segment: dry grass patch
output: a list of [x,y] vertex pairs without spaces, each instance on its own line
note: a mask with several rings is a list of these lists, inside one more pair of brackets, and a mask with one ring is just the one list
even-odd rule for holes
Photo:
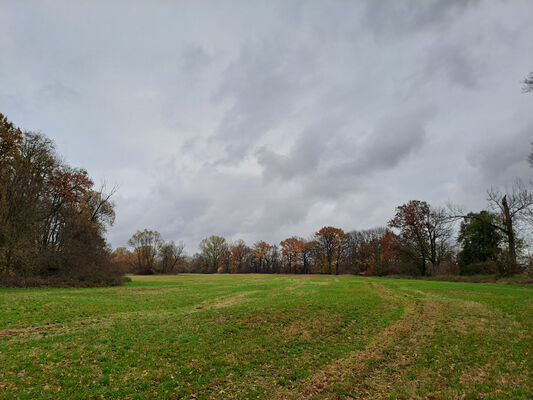
[[[383,398],[386,389],[394,379],[394,374],[383,374],[382,368],[384,363],[396,358],[397,366],[399,368],[409,362],[407,356],[398,354],[396,345],[406,341],[415,342],[432,331],[439,313],[439,306],[433,302],[426,301],[424,302],[410,302],[406,304],[404,315],[395,323],[389,326],[373,337],[372,341],[362,350],[353,352],[342,358],[328,364],[304,381],[299,391],[293,393],[285,388],[278,388],[272,397],[276,399],[294,399],[337,398],[336,391],[346,382],[350,382],[347,386],[344,398]],[[380,293],[390,299],[399,300],[390,292],[380,286]],[[357,386],[352,383],[356,376]],[[367,386],[366,382],[371,382],[372,387]],[[376,392],[371,394],[370,390]]]

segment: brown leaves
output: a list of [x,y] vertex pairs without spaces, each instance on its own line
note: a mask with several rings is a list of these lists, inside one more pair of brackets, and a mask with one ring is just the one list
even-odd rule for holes
[[69,202],[79,202],[89,191],[93,184],[92,180],[88,176],[87,171],[83,169],[76,169],[61,167],[51,171],[49,181],[49,186],[52,193],[55,197],[62,198]]
[[317,240],[317,245],[321,252],[323,264],[326,273],[331,273],[333,272],[332,268],[335,263],[335,273],[339,274],[339,263],[343,248],[343,242],[345,235],[344,231],[342,229],[329,226],[321,228],[318,232],[314,233]]
[[304,241],[300,239],[295,237],[291,237],[284,240],[280,242],[281,250],[284,261],[290,273],[296,272],[300,264],[302,250],[305,245]]
[[0,113],[0,169],[2,168],[2,164],[5,164],[8,160],[13,158],[20,154],[20,147],[22,143],[22,134],[21,130],[15,127],[4,115]]

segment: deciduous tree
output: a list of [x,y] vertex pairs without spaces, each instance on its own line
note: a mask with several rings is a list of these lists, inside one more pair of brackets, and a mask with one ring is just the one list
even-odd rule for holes
[[295,273],[299,272],[300,266],[300,257],[304,246],[304,242],[298,238],[292,237],[284,240],[280,242],[281,252],[284,265],[287,272],[291,273]]
[[501,248],[503,240],[502,232],[495,226],[499,226],[498,215],[486,211],[482,211],[478,213],[469,213],[461,223],[458,240],[462,247],[457,257],[460,268],[462,273],[467,273],[468,271],[477,272],[486,272],[472,270],[469,265],[487,262],[496,262],[501,252]]
[[342,229],[329,226],[328,227],[324,227],[315,233],[315,237],[317,241],[318,248],[320,251],[325,270],[324,272],[331,274],[332,273],[339,274],[339,267],[343,249],[343,243],[345,235],[344,231]]
[[381,243],[381,239],[385,232],[385,228],[375,228],[361,231],[353,231],[346,234],[345,239],[345,261],[347,272],[359,274],[365,274],[374,269],[380,262],[382,250]]
[[247,246],[243,240],[238,240],[230,246],[230,252],[231,253],[230,260],[230,273],[242,273],[249,272],[249,266],[251,249]]
[[421,275],[427,275],[429,266],[435,267],[443,260],[449,249],[449,240],[451,236],[451,231],[450,220],[444,209],[432,209],[428,203],[423,201],[413,200],[396,208],[396,213],[393,219],[389,221],[389,227],[398,229],[404,247],[409,250],[413,258],[417,263]]
[[228,257],[229,250],[227,242],[225,238],[220,236],[213,235],[209,237],[202,240],[200,244],[200,249],[203,256],[207,264],[207,273],[214,273],[218,271],[219,267],[223,266],[224,257]]
[[176,244],[173,240],[162,244],[161,248],[159,252],[159,266],[158,271],[164,274],[175,273],[180,264],[183,262],[184,256],[184,244],[180,243]]
[[41,134],[19,130],[0,113],[0,275],[46,280],[60,277],[75,284],[83,279],[88,282],[92,279],[113,279],[110,267],[110,257],[103,234],[107,226],[112,225],[114,218],[114,205],[110,199],[114,192],[104,193],[104,189],[95,189],[87,171],[67,165],[56,155],[53,142]]
[[269,267],[271,266],[272,254],[273,246],[263,241],[260,241],[255,244],[253,248],[254,266],[254,272],[258,273],[263,272],[272,272]]
[[316,259],[316,255],[318,244],[317,240],[310,240],[306,241],[302,240],[303,245],[300,248],[300,256],[302,263],[302,273],[307,274],[312,272],[312,268],[314,259]]
[[500,272],[504,275],[509,275],[515,273],[519,270],[517,259],[517,247],[516,230],[519,230],[525,222],[533,221],[533,192],[526,188],[521,181],[516,181],[511,190],[506,193],[503,193],[495,189],[489,189],[488,196],[489,206],[500,215],[496,222],[490,225],[502,232],[505,236],[508,247],[508,261],[500,264],[501,268]]
[[138,231],[128,240],[128,245],[132,247],[135,255],[135,268],[137,273],[142,274],[152,274],[156,272],[156,258],[163,243],[159,232],[146,229],[142,231]]

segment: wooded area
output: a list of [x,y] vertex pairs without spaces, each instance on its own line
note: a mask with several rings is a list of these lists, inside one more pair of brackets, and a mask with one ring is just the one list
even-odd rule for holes
[[53,142],[42,134],[23,131],[14,126],[4,115],[0,114],[0,284],[20,286],[61,285],[82,285],[86,286],[115,284],[120,282],[120,273],[114,268],[104,236],[106,227],[114,222],[114,206],[110,199],[113,191],[106,193],[104,188],[96,189],[86,170],[71,167],[64,163],[56,153]]
[[[427,202],[414,200],[397,207],[395,214],[386,227],[346,232],[339,228],[329,226],[321,228],[309,238],[292,237],[282,240],[278,245],[260,241],[249,247],[242,239],[231,243],[224,237],[213,235],[201,241],[198,252],[191,257],[185,256],[183,244],[177,245],[173,242],[165,243],[158,232],[147,230],[136,232],[128,243],[131,249],[119,248],[114,252],[114,260],[132,272],[143,274],[191,272],[204,273],[283,273],[306,274],[410,275],[419,276],[464,274],[496,274],[507,276],[530,269],[531,259],[526,249],[527,243],[522,236],[530,226],[533,202],[533,193],[518,182],[512,192],[503,194],[493,190],[489,191],[489,211],[462,213],[458,210],[432,207]],[[456,221],[460,221],[457,238],[455,232]]]

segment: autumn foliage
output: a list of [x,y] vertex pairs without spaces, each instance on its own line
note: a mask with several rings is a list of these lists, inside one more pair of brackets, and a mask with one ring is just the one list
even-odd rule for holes
[[55,152],[53,143],[43,135],[19,130],[0,113],[0,283],[4,285],[45,285],[49,284],[92,285],[115,283],[120,281],[113,268],[104,237],[105,228],[114,221],[114,207],[109,195],[94,189],[92,181],[85,170],[71,167],[62,162]]

